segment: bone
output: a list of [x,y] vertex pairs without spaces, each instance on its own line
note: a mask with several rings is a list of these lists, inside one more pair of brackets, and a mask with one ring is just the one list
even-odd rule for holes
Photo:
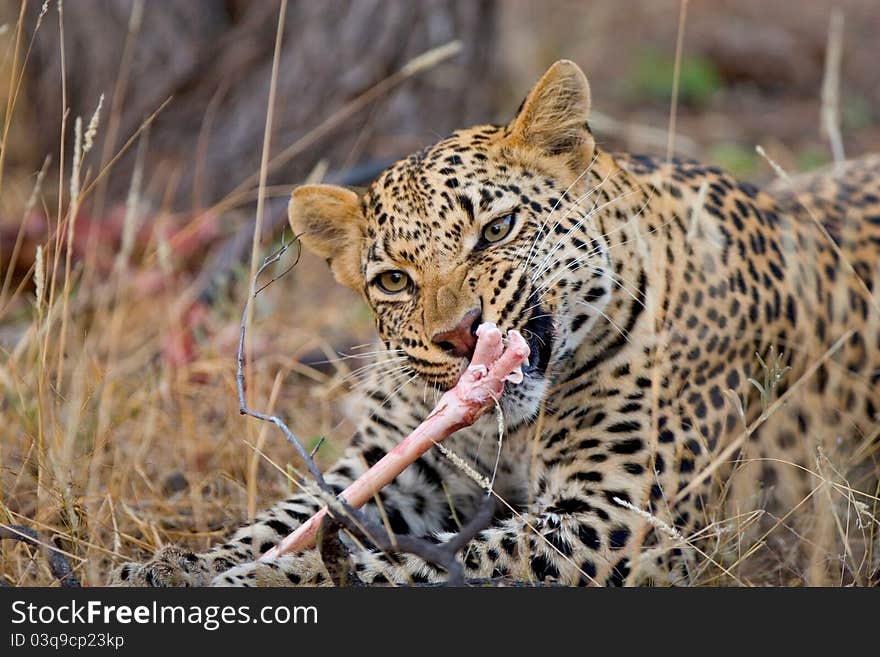
[[[529,347],[518,331],[509,331],[506,348],[503,344],[501,331],[492,323],[482,323],[477,330],[477,341],[471,363],[454,387],[445,393],[427,418],[408,436],[343,491],[339,496],[351,507],[360,508],[428,450],[460,429],[471,425],[499,400],[504,390],[505,383],[519,383],[522,379],[521,367],[528,359]],[[318,529],[327,512],[325,508],[318,512],[275,546],[260,557],[260,561],[268,561],[290,552],[314,547]]]

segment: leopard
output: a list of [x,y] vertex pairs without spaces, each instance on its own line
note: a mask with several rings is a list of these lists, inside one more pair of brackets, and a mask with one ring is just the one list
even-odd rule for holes
[[[742,582],[741,554],[760,547],[804,574],[807,582],[859,580],[857,546],[841,539],[872,523],[855,517],[876,501],[880,358],[880,321],[874,289],[880,256],[880,156],[869,155],[802,176],[785,175],[761,188],[691,159],[635,155],[604,150],[590,128],[591,91],[579,65],[562,59],[545,71],[509,122],[462,129],[387,168],[363,191],[316,183],[295,188],[289,204],[289,224],[307,249],[325,260],[337,282],[357,292],[374,312],[380,353],[364,389],[358,424],[342,457],[325,471],[326,482],[337,495],[410,433],[466,369],[482,322],[522,333],[531,349],[521,384],[508,384],[498,403],[504,437],[492,412],[420,457],[365,507],[366,514],[394,535],[413,535],[439,544],[450,540],[490,493],[503,502],[458,555],[468,581],[514,580],[534,584],[584,585],[694,584],[710,563],[731,581]],[[263,586],[330,585],[332,580],[316,548],[261,561],[260,556],[327,504],[313,483],[303,487],[203,554],[168,545],[146,562],[125,562],[114,572],[113,583],[125,586]],[[352,572],[366,585],[403,585],[443,583],[447,572],[413,554],[393,554],[344,535]],[[769,531],[803,538],[776,546]]]

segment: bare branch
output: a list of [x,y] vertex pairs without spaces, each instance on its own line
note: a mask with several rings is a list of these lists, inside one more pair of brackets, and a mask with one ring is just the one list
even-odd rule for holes
[[[238,349],[236,378],[240,413],[274,424],[294,447],[328,500],[334,500],[334,504],[328,504],[327,515],[322,517],[318,530],[318,548],[334,582],[338,585],[360,583],[359,578],[350,566],[347,550],[337,535],[337,530],[340,526],[352,535],[372,544],[385,553],[409,553],[448,572],[448,585],[459,586],[464,585],[464,569],[456,557],[458,552],[468,544],[478,532],[487,527],[492,518],[495,506],[494,498],[488,496],[474,517],[450,540],[442,544],[412,536],[396,536],[385,528],[369,521],[364,513],[353,508],[328,485],[313,458],[280,417],[266,414],[248,408],[244,392],[245,338],[247,312],[250,304],[257,294],[290,271],[298,262],[302,250],[298,236],[264,259],[251,283],[249,297],[242,311]],[[294,242],[298,251],[293,263],[258,289],[257,282],[266,269],[279,261]]]
[[[410,535],[394,535],[383,527],[367,521],[359,511],[352,509],[352,513],[360,517],[359,522],[355,522],[349,517],[343,516],[337,517],[329,514],[322,519],[318,535],[318,547],[323,559],[327,548],[329,534],[336,534],[330,530],[335,526],[341,526],[354,536],[371,542],[381,551],[387,553],[409,553],[445,570],[448,575],[446,584],[450,586],[462,586],[466,583],[464,569],[456,555],[481,531],[489,526],[495,509],[495,499],[491,495],[486,497],[475,515],[456,535],[444,543],[432,542],[426,539]],[[337,559],[333,564],[332,570],[325,558],[325,564],[335,581],[342,571],[338,565],[338,553],[331,550],[327,552]],[[349,582],[361,582],[349,567],[345,575]]]

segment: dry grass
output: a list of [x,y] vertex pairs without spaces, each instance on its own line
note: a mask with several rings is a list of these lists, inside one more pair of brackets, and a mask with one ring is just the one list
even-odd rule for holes
[[[77,557],[79,574],[87,584],[106,582],[107,557],[145,555],[169,541],[203,548],[219,538],[229,526],[242,521],[245,510],[262,506],[286,492],[289,483],[261,459],[249,461],[250,445],[258,445],[274,461],[285,464],[293,457],[282,441],[239,416],[234,385],[235,354],[239,308],[235,300],[247,297],[246,273],[231,285],[230,299],[211,306],[195,337],[187,335],[188,280],[171,262],[168,271],[146,263],[155,246],[87,289],[72,285],[66,354],[61,359],[59,333],[63,297],[49,304],[43,291],[40,304],[31,280],[3,302],[4,347],[0,369],[0,386],[4,390],[0,415],[0,522],[34,525]],[[306,289],[313,283],[306,270],[321,272],[318,262],[261,294],[254,327],[252,397],[283,411],[303,437],[327,436],[329,440],[318,454],[325,463],[348,432],[331,402],[340,392],[329,377],[296,361],[302,355],[319,349],[333,355],[329,345],[318,338],[323,319],[317,312],[304,317],[303,308],[321,305]],[[9,584],[52,582],[40,559],[33,560],[27,548],[4,543],[0,569]],[[369,334],[367,318],[353,309],[345,321],[361,335]],[[180,340],[193,341],[194,357],[176,363]],[[44,291],[52,270],[35,277]],[[73,269],[76,281],[87,274]]]
[[[134,236],[145,222],[162,223],[161,213],[141,199],[142,179],[150,174],[136,167],[126,207],[122,245],[109,271],[92,252],[74,255],[74,222],[121,154],[138,143],[143,152],[152,115],[114,152],[105,152],[99,161],[89,151],[101,128],[97,114],[92,120],[61,118],[62,135],[75,123],[73,159],[61,149],[58,187],[45,191],[44,172],[37,178],[25,217],[36,202],[51,219],[34,264],[20,280],[13,277],[19,250],[2,267],[0,391],[0,523],[33,526],[68,554],[81,581],[94,586],[105,582],[111,560],[147,554],[170,541],[204,549],[254,510],[285,494],[293,484],[253,451],[256,446],[276,463],[287,463],[292,456],[282,443],[239,415],[234,384],[239,301],[248,293],[247,271],[238,271],[225,296],[208,306],[193,306],[187,262],[176,256],[173,241],[187,235],[202,218],[194,215],[173,235],[155,229],[134,249]],[[317,457],[326,464],[350,431],[337,410],[343,391],[336,377],[299,363],[304,354],[335,356],[329,343],[370,340],[370,319],[361,306],[341,292],[326,298],[321,264],[312,261],[259,297],[253,333],[250,395],[293,418],[299,434],[314,440],[326,436]],[[0,548],[0,578],[12,585],[53,584],[45,562],[23,545],[5,541]],[[2,69],[11,75],[2,142],[10,132],[24,69],[21,42],[27,42],[21,15],[13,33],[15,59]],[[330,312],[344,321],[343,329],[320,338]],[[342,376],[349,372],[344,361],[336,366]],[[255,250],[271,247],[255,240]],[[5,147],[0,155],[0,173],[6,153]],[[336,303],[349,309],[340,315]],[[192,314],[205,311],[197,323]]]
[[[34,526],[68,555],[81,581],[92,586],[105,583],[111,562],[148,555],[164,544],[178,543],[202,550],[295,485],[272,464],[282,464],[295,479],[300,466],[286,444],[268,427],[239,416],[235,386],[235,356],[241,305],[250,288],[246,268],[239,268],[225,295],[208,305],[193,305],[190,271],[173,246],[196,233],[211,213],[189,216],[175,235],[163,231],[163,212],[144,203],[140,189],[150,172],[135,168],[125,214],[126,241],[111,268],[102,268],[93,242],[82,258],[74,258],[72,231],[83,202],[104,203],[102,180],[110,175],[121,151],[148,148],[147,132],[155,113],[115,151],[104,148],[99,159],[84,146],[86,137],[100,138],[101,125],[89,120],[83,138],[76,137],[73,158],[61,148],[58,188],[44,190],[45,166],[31,195],[51,219],[34,264],[21,279],[12,279],[15,262],[0,263],[0,480],[0,523]],[[878,493],[863,495],[820,449],[813,464],[788,463],[786,467],[807,469],[815,487],[811,494],[781,515],[749,510],[713,521],[696,535],[683,536],[663,521],[646,515],[645,522],[667,532],[669,540],[657,550],[689,545],[699,553],[689,584],[716,585],[877,583]],[[301,363],[301,356],[319,351],[333,358],[333,345],[352,340],[365,344],[372,336],[371,322],[362,305],[344,290],[327,294],[324,267],[306,256],[294,273],[263,292],[256,303],[250,352],[248,395],[255,407],[287,416],[298,435],[315,444],[320,436],[319,464],[333,460],[352,429],[341,413],[347,398],[339,380],[349,373],[345,360],[329,375]],[[214,213],[265,192],[265,172],[294,155],[396,85],[438,60],[436,56],[409,64],[329,118],[306,137],[269,160],[266,147],[262,170],[244,179]],[[5,541],[0,547],[0,579],[11,585],[54,584],[44,560],[26,546]],[[10,72],[3,130],[4,147],[10,133],[29,46],[20,16],[1,70]],[[793,510],[821,499],[814,522],[821,527],[819,541],[805,538],[789,521]],[[876,435],[868,435],[854,459],[876,473]],[[811,568],[797,568],[784,554],[793,547],[815,555]],[[135,249],[131,238],[147,222],[158,227]],[[256,231],[253,258],[272,249]],[[111,103],[108,127],[114,141],[119,108]],[[674,145],[674,101],[667,148]],[[2,188],[6,147],[0,153],[0,195]],[[71,122],[66,114],[58,122],[63,136]],[[714,462],[711,469],[732,456],[737,445]],[[779,405],[770,399],[762,423]],[[843,546],[841,555],[826,549],[828,543]],[[742,538],[760,526],[757,541]],[[126,85],[124,62],[117,87]]]
[[[286,463],[292,456],[279,440],[239,416],[234,386],[234,360],[240,299],[247,295],[246,273],[232,283],[229,298],[211,306],[196,335],[187,335],[189,282],[172,258],[166,269],[152,263],[159,246],[153,245],[140,255],[115,267],[108,276],[92,275],[95,285],[84,289],[76,284],[88,273],[74,266],[69,305],[68,342],[63,359],[59,337],[65,294],[49,303],[45,290],[52,280],[51,257],[39,259],[39,274],[30,277],[3,302],[4,349],[0,361],[0,437],[0,523],[32,524],[76,556],[83,581],[95,585],[105,581],[107,556],[147,554],[166,542],[182,542],[202,549],[222,535],[224,528],[241,521],[245,509],[262,506],[281,495],[289,484],[260,459],[249,466],[249,445],[259,445],[275,462]],[[302,313],[321,304],[308,290],[322,270],[317,262],[262,293],[254,328],[252,395],[290,416],[302,437],[328,436],[330,440],[318,455],[326,462],[347,432],[330,402],[339,392],[328,377],[297,362],[300,355],[322,349],[332,356],[332,349],[317,336],[324,320],[319,313]],[[43,564],[24,547],[4,543],[0,569],[8,583],[51,583]],[[368,319],[354,308],[345,320],[358,334],[368,335]],[[192,341],[193,357],[180,360],[180,341]],[[50,252],[55,239],[49,235],[41,252]]]

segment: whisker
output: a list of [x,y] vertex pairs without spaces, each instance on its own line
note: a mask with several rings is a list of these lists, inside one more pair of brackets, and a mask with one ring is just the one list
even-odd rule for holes
[[[553,247],[536,266],[532,275],[532,281],[536,280],[547,271],[556,263],[560,261],[556,254],[566,238],[570,236],[573,231],[582,227],[585,222],[594,216],[600,210],[620,200],[624,196],[621,195],[598,207],[598,198],[594,203],[593,207],[570,228],[563,237],[556,242]],[[586,253],[585,256],[594,255],[600,252],[597,248]]]
[[535,240],[533,240],[524,266],[527,269],[532,257],[535,246],[541,246],[537,244],[537,239],[547,225],[561,203],[568,195],[570,191],[585,175],[591,171],[593,166],[597,160],[599,155],[597,150],[589,164],[567,188],[556,202],[550,212],[541,225],[535,235]]
[[602,277],[607,278],[611,281],[611,283],[628,294],[631,298],[643,308],[647,308],[643,300],[638,298],[624,283],[628,283],[638,290],[638,287],[634,284],[615,272],[600,268],[586,266],[590,270]]
[[[416,372],[393,390],[383,401],[380,406],[383,407],[405,387],[410,384],[413,380],[419,376],[420,373]],[[412,371],[411,369],[408,371]]]
[[533,337],[543,346],[546,344],[542,338],[534,332],[524,328],[521,330],[521,334],[528,340]]
[[[591,196],[605,184],[612,174],[609,174],[597,184],[588,190],[583,194],[569,203],[565,213],[544,231],[544,227],[549,223],[549,217],[542,226],[541,231],[536,234],[536,238],[533,242],[534,249],[529,259],[524,263],[523,268],[528,270],[534,258],[539,252],[539,248],[544,245],[556,228],[576,210],[586,211],[582,204]],[[592,204],[594,209],[598,201]],[[541,238],[539,244],[537,238]]]
[[[353,389],[357,388],[379,379],[385,379],[394,376],[407,369],[410,365],[404,364],[388,370],[386,371],[379,369],[369,373],[369,376],[364,375],[360,380],[350,386]],[[341,383],[346,384],[352,377],[348,375]]]
[[[412,370],[407,366],[403,366],[392,372],[385,374],[383,373],[381,377],[381,384],[383,387],[393,383],[409,375]],[[378,378],[371,378],[371,379],[360,382],[355,386],[352,386],[352,389],[363,387],[370,383],[379,383]]]
[[370,369],[362,369],[351,373],[345,376],[340,382],[345,384],[353,380],[361,381],[365,381],[375,377],[387,376],[399,370],[405,364],[391,364],[384,363],[380,364],[373,364]]
[[[653,191],[646,199],[637,212],[632,215],[626,222],[611,230],[605,232],[600,236],[604,239],[609,237],[623,230],[630,224],[644,213],[653,197]],[[611,244],[605,243],[605,249],[606,255],[616,248],[637,241],[638,237]],[[674,216],[662,224],[648,231],[643,237],[647,237],[657,232],[663,228],[674,222]],[[600,253],[600,249],[594,249],[581,257],[583,257]],[[612,201],[616,202],[626,195],[633,192],[628,192],[615,197]]]
[[494,490],[494,486],[501,458],[501,454],[505,430],[505,423],[503,410],[497,399],[496,402],[496,407],[498,426],[498,436],[496,456],[489,487],[489,495]]
[[[666,221],[643,234],[617,243],[607,245],[607,251],[609,252],[618,247],[636,242],[641,238],[647,238],[667,227],[675,221],[675,217],[673,216]],[[653,192],[647,198],[641,207],[627,222],[604,234],[603,237],[609,236],[622,230],[634,220],[643,214],[653,197]]]
[[539,295],[537,305],[539,305],[549,291],[549,286],[567,272],[575,272],[585,269],[592,272],[602,278],[606,278],[615,286],[622,290],[643,308],[646,308],[645,302],[623,283],[629,283],[638,293],[638,285],[622,276],[616,272],[601,267],[597,267],[583,261],[587,256],[585,255],[570,263],[564,268],[553,275],[546,280],[539,286],[535,288],[535,292],[545,291]]
[[603,317],[614,327],[627,342],[631,341],[628,333],[622,329],[605,313],[593,304],[579,300],[576,303],[587,307]]
[[[550,229],[547,230],[538,247],[539,248],[545,244],[550,235],[561,222],[568,218],[575,209],[581,208],[581,203],[586,200],[603,186],[611,177],[621,170],[617,170],[609,173],[596,185],[580,197],[574,201],[562,217],[557,220]],[[589,216],[598,203],[598,198],[592,208],[587,214]],[[532,261],[527,261],[524,266],[524,269],[528,269]],[[555,247],[551,250],[551,254],[555,251]],[[559,240],[555,246],[559,246]]]
[[425,404],[427,403],[426,396],[427,396],[428,384],[429,383],[427,379],[425,379],[423,387],[422,396],[422,403]]
[[342,362],[348,360],[363,360],[372,357],[387,355],[398,355],[405,354],[404,349],[395,349],[391,350],[378,350],[354,354],[347,354],[339,353],[338,357],[319,361],[315,361],[316,363],[327,364]]
[[[634,220],[638,218],[645,210],[651,197],[649,196],[639,209],[627,222],[616,228],[603,234],[603,238],[609,236],[622,230]],[[565,268],[544,281],[533,292],[533,294],[547,287],[548,291],[538,297],[538,304],[544,298],[549,290],[549,285],[559,278],[569,269]],[[591,257],[603,252],[602,247],[587,252],[576,258],[578,262],[583,261]],[[606,258],[612,249],[624,244],[630,243],[635,240],[629,239],[618,243],[609,245],[607,243],[603,245]],[[650,235],[656,231],[670,223],[672,219],[650,231],[645,235]],[[617,202],[627,194],[625,193],[609,201],[607,205],[613,202]],[[544,273],[554,265],[551,263],[540,272],[537,276]],[[556,259],[557,264],[560,259]],[[567,266],[571,268],[571,263]]]
[[356,378],[363,378],[374,370],[381,371],[383,367],[387,367],[392,368],[397,365],[408,360],[408,357],[400,357],[393,359],[376,361],[360,367],[348,373],[342,380],[342,382],[346,382],[351,379]]
[[634,191],[629,190],[608,201],[600,206],[594,208],[586,215],[574,224],[556,243],[553,248],[545,257],[536,269],[537,271],[532,275],[532,280],[536,280],[546,271],[546,267],[550,261],[550,259],[558,250],[563,243],[569,238],[575,230],[579,230],[583,225],[587,221],[594,216],[600,211],[635,193]]
[[[357,345],[351,346],[350,349],[351,351],[355,351],[379,345],[375,342],[364,343]],[[394,351],[404,351],[401,349],[391,350]]]

